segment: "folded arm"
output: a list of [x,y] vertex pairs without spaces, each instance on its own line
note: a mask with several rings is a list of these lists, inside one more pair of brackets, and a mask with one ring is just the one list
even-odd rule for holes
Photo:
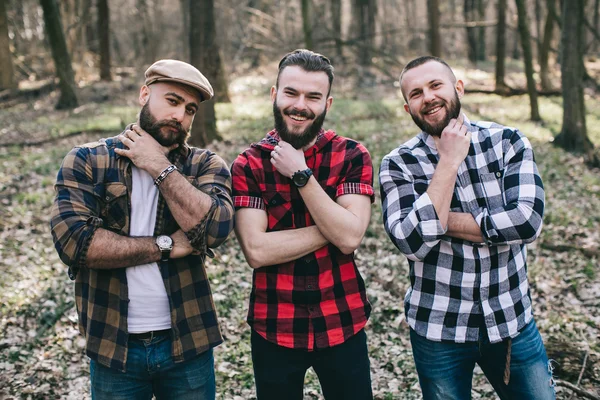
[[235,231],[247,261],[252,268],[276,265],[295,260],[313,252],[327,245],[328,241],[321,233],[316,226],[279,231],[267,232],[268,218],[266,211],[254,208],[239,208],[236,213]]

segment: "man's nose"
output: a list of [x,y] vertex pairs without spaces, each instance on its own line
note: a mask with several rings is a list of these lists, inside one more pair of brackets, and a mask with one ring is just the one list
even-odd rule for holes
[[185,111],[185,107],[177,107],[173,110],[172,115],[172,119],[179,122],[182,122],[184,118],[186,110]]
[[294,104],[294,108],[302,110],[306,108],[306,100],[304,96],[303,95],[299,95],[301,96],[298,96]]
[[426,103],[430,102],[435,99],[435,97],[433,91],[429,90],[424,90],[423,94],[423,98]]

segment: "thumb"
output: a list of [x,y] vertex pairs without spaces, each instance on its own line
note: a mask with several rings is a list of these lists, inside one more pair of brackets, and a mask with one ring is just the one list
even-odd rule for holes
[[166,148],[169,153],[170,152],[178,148],[180,144],[176,143],[171,145],[167,147]]

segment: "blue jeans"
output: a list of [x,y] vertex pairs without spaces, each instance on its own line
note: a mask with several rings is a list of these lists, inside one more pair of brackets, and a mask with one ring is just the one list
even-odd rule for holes
[[253,330],[251,335],[252,351],[252,356],[258,400],[302,400],[305,373],[312,366],[319,379],[325,400],[368,400],[373,398],[371,386],[370,369],[370,362],[368,357],[367,336],[363,329],[343,343],[333,347],[311,351],[283,347],[266,340]]
[[410,336],[414,358],[424,399],[462,400],[471,398],[472,377],[475,363],[479,365],[496,392],[502,400],[516,399],[521,400],[542,400],[555,399],[554,382],[552,376],[552,368],[548,360],[543,343],[534,320],[532,320],[512,341],[509,384],[505,385],[503,380],[506,360],[507,342],[490,344],[485,328],[481,330],[480,341],[475,343],[459,343],[431,341],[417,334],[411,329]]
[[171,339],[165,335],[146,340],[129,340],[128,345],[128,354],[125,373],[101,365],[94,360],[90,361],[90,372],[93,400],[151,400],[154,393],[157,400],[169,399],[194,400],[214,400],[216,395],[213,353],[211,349],[188,361],[179,363],[174,363],[171,356]]

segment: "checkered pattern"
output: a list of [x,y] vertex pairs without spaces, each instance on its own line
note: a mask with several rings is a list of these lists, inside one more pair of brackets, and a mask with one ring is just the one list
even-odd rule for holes
[[[366,297],[364,282],[358,271],[353,255],[345,255],[334,245],[330,244],[312,253],[292,262],[254,269],[248,321],[252,328],[266,339],[283,347],[307,350],[330,347],[344,342],[363,328],[367,321],[371,308]],[[315,225],[297,189],[288,178],[278,173],[270,163],[270,153],[279,140],[278,134],[273,130],[264,139],[241,154],[232,165],[234,203],[236,209],[246,207],[265,210],[268,215],[268,232],[298,228]],[[368,196],[374,201],[372,164],[368,151],[357,142],[338,136],[332,131],[322,131],[319,135],[316,144],[305,152],[306,161],[318,182],[332,199],[345,194],[360,194]]]
[[468,156],[459,168],[450,211],[471,213],[481,228],[485,243],[479,244],[446,236],[433,205],[426,191],[439,161],[433,138],[423,132],[383,158],[380,173],[381,193],[385,228],[393,242],[409,260],[411,286],[405,297],[405,308],[408,324],[420,335],[435,341],[473,342],[478,340],[480,327],[485,324],[491,342],[497,342],[516,335],[532,318],[531,302],[526,272],[526,243],[534,241],[541,231],[544,206],[544,191],[529,141],[517,130],[488,122],[472,123],[465,119],[473,138]]
[[[75,290],[80,330],[87,338],[86,354],[103,365],[123,371],[126,363],[128,334],[127,327],[128,294],[125,268],[105,270],[87,268],[86,255],[92,238],[97,228],[105,228],[127,237],[130,224],[129,206],[132,187],[131,162],[125,157],[118,156],[113,149],[124,148],[118,136],[73,148],[65,158],[59,171],[55,188],[56,196],[51,213],[51,228],[56,249],[63,262],[69,266],[69,276],[75,280]],[[174,343],[173,356],[176,361],[185,361],[222,342],[208,280],[203,265],[206,254],[212,255],[209,247],[216,247],[226,239],[233,226],[233,210],[230,173],[225,162],[210,151],[186,147],[170,153],[169,159],[195,187],[212,196],[213,206],[203,221],[186,233],[193,247],[200,251],[201,255],[193,255],[159,264],[170,303]],[[159,197],[154,235],[171,234],[179,229],[163,197]]]

